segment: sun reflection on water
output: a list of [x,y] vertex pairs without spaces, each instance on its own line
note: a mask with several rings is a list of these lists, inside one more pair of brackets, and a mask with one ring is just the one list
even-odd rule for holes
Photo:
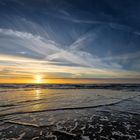
[[40,99],[41,97],[41,90],[39,89],[35,89],[35,97],[36,99]]
[[[41,98],[41,90],[39,89],[35,89],[34,94],[35,92],[35,98],[36,100],[40,100]],[[38,102],[37,103],[33,105],[33,110],[40,110],[41,106],[41,104],[42,103]]]

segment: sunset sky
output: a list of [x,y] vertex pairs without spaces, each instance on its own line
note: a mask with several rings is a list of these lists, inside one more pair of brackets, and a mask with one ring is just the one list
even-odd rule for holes
[[[80,78],[85,79],[93,78],[94,81],[101,79],[132,79],[134,81],[140,77],[140,4],[140,0],[61,0],[0,0],[0,83],[61,83],[70,81],[74,82],[70,79]],[[60,80],[61,77],[64,80]]]

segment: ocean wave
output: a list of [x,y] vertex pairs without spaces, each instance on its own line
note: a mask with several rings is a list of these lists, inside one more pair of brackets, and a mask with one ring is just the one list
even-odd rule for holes
[[47,89],[45,88],[50,89],[105,89],[120,90],[138,91],[140,91],[140,84],[0,84],[0,88],[5,89],[7,89],[4,91],[9,91],[10,89],[14,90],[12,89],[30,90],[39,88],[42,89]]
[[66,107],[54,108],[46,109],[31,111],[24,111],[14,112],[2,114],[0,114],[0,118],[1,117],[12,115],[24,114],[29,113],[27,114],[32,113],[38,113],[43,112],[58,111],[73,110],[80,110],[94,108],[102,107],[111,106],[118,104],[122,102],[128,101],[139,96],[140,96],[140,95],[136,95],[136,96],[131,97],[119,100],[118,101],[109,103],[96,105],[86,106],[79,106],[75,107],[77,106],[73,107]]

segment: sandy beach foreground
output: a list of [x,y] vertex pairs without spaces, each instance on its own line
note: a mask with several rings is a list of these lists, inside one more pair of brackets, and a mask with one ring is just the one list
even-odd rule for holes
[[60,88],[47,89],[43,87],[29,87],[11,88],[1,87],[0,102],[0,139],[3,140],[56,140],[136,140],[140,139],[140,94],[139,85],[127,85],[119,86],[117,85],[113,87],[106,89],[101,86],[96,87],[89,89],[85,89],[85,87],[82,89],[77,89],[73,87],[72,89]]
[[[89,111],[90,113],[93,112],[92,116],[85,115],[84,117],[80,117],[78,118],[76,117],[72,119],[65,119],[63,118],[53,124],[47,125],[35,125],[31,123],[27,123],[15,121],[6,121],[5,119],[5,124],[1,124],[1,128],[0,132],[1,140],[7,139],[11,139],[11,140],[15,139],[20,140],[24,139],[41,140],[45,139],[50,140],[56,140],[54,139],[63,140],[87,140],[98,139],[105,140],[109,139],[114,140],[116,139],[125,140],[131,139],[130,140],[140,139],[140,119],[139,115],[127,113],[117,112],[99,111],[95,111],[91,109],[88,110],[82,112],[88,113],[87,112]],[[70,112],[64,111],[65,112],[59,111],[61,112],[57,112],[57,115],[62,115],[63,113],[68,116],[71,111]],[[6,128],[2,130],[2,126]],[[45,119],[45,115],[44,113],[44,117]]]

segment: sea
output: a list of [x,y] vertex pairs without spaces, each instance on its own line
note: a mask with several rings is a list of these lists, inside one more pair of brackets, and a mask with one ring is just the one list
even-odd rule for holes
[[10,140],[24,140],[32,139],[30,140],[41,139],[63,140],[79,139],[87,140],[94,139],[113,139],[111,140],[120,139],[140,139],[140,84],[0,84],[0,139],[3,140],[9,139]]

